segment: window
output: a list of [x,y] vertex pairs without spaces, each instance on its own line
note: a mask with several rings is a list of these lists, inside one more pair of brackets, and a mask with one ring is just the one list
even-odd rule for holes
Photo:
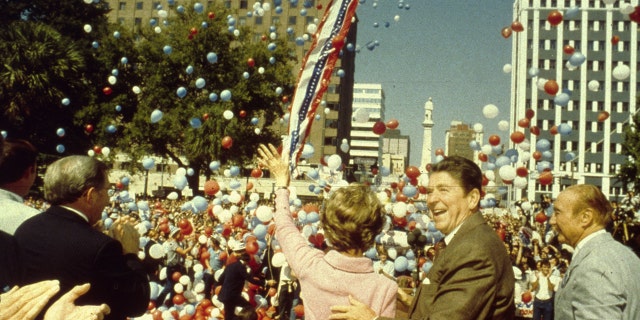
[[272,20],[271,24],[275,26],[279,25],[280,23],[280,17],[272,17]]
[[126,10],[126,2],[119,2],[119,10]]
[[248,7],[248,1],[246,0],[240,0],[240,9],[247,9]]
[[152,8],[154,9],[158,9],[161,5],[162,4],[158,1],[156,1],[152,3]]
[[297,21],[297,16],[289,16],[288,19],[288,24],[291,25],[295,25]]
[[258,16],[256,17],[255,18],[255,25],[262,25],[263,23],[263,17]]
[[224,7],[230,9],[231,7],[231,0],[225,0],[224,3]]
[[135,17],[134,24],[136,26],[140,26],[142,23],[142,19],[138,17],[136,19]]
[[136,10],[142,10],[143,8],[143,2],[136,2]]

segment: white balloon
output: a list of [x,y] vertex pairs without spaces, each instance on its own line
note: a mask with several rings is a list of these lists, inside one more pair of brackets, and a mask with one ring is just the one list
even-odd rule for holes
[[165,10],[158,10],[158,16],[161,18],[166,18],[168,16],[168,12]]
[[513,180],[516,176],[516,169],[513,167],[509,165],[505,165],[501,167],[500,166],[499,173],[500,177],[504,180]]
[[491,144],[486,144],[481,147],[482,154],[483,153],[487,155],[491,154],[493,150],[493,146],[489,145]]
[[256,210],[256,216],[262,223],[269,222],[273,217],[273,212],[271,208],[269,206],[261,205]]
[[266,2],[262,4],[262,10],[263,8],[266,12],[267,11],[271,10],[271,4],[267,2]]
[[132,90],[135,94],[140,94],[141,92],[141,88],[138,86],[134,86],[133,85]]
[[286,259],[283,253],[281,252],[276,252],[272,257],[271,262],[274,267],[281,267],[286,264],[287,264]]
[[186,176],[186,169],[181,167],[177,169],[175,174],[178,175],[182,176]]
[[598,91],[600,86],[600,85],[599,81],[595,80],[592,80],[588,82],[588,89],[591,91]]
[[92,30],[92,26],[88,24],[85,24],[84,26],[84,30],[86,33],[90,33]]
[[208,239],[206,235],[200,235],[198,238],[198,242],[201,244],[206,244]]
[[177,200],[178,198],[178,193],[174,191],[175,192],[172,192],[167,195],[167,199],[170,200]]
[[395,15],[394,17],[394,21],[397,22],[400,20],[400,16],[399,15]]
[[259,67],[258,69],[258,73],[260,74],[264,74],[265,70],[264,67]]
[[387,249],[387,254],[390,259],[395,260],[397,257],[397,251],[394,247],[390,247],[392,248]]
[[503,72],[509,74],[507,73],[511,73],[512,69],[512,65],[510,64],[505,64],[503,67]]
[[162,31],[161,27],[157,26],[154,28],[154,32],[157,33],[161,33]]
[[499,130],[504,131],[508,131],[509,129],[509,122],[505,120],[501,120],[498,124],[498,126]]
[[494,118],[498,115],[499,111],[498,107],[492,104],[488,104],[484,106],[483,110],[483,114],[486,118],[490,119]]
[[624,80],[628,78],[630,74],[630,67],[624,64],[619,64],[613,69],[612,76],[618,80]]
[[116,84],[117,80],[118,79],[114,76],[112,75],[108,77],[108,80],[109,84],[113,85]]
[[175,283],[177,284],[174,284],[174,291],[179,294],[184,292],[184,288],[183,284],[179,283]]
[[95,155],[95,151],[93,150],[89,150],[88,149],[87,154],[89,157],[94,157]]
[[536,83],[538,90],[543,91],[544,91],[544,86],[547,81],[547,79],[540,77],[539,77]]
[[235,29],[233,32],[233,33],[235,37],[239,37],[240,35],[240,31],[239,29]]
[[630,13],[634,12],[635,8],[632,4],[628,3],[621,3],[620,6],[620,12],[625,15],[632,14]]
[[188,275],[182,275],[179,279],[179,283],[180,283],[184,285],[189,285],[187,284],[191,283],[191,280]]
[[396,202],[393,206],[393,215],[398,218],[401,218],[406,216],[407,212],[407,204],[404,202]]
[[111,151],[109,147],[103,147],[101,151],[102,151],[102,154],[106,157],[108,157],[110,153],[110,151]]
[[317,31],[317,25],[316,25],[312,23],[307,26],[307,32],[311,34],[315,34]]
[[480,123],[475,123],[473,126],[473,130],[477,133],[482,133],[483,129],[483,125]]
[[200,272],[204,271],[204,268],[202,264],[198,263],[193,266],[194,273],[195,272]]
[[229,110],[225,110],[223,113],[223,117],[227,120],[231,120],[234,116],[233,112]]
[[260,128],[256,128],[255,127],[254,132],[256,135],[260,135],[261,131],[261,130]]
[[[513,179],[513,185],[518,189],[524,189],[528,184],[527,178],[518,176]],[[522,204],[523,210],[529,210],[527,209],[525,209],[525,203],[529,204],[529,208],[530,210],[531,206],[530,203],[526,202]]]
[[495,179],[495,172],[491,170],[488,170],[484,172],[485,177],[490,181],[494,181]]
[[335,154],[332,155],[328,157],[327,163],[328,167],[332,170],[336,170],[340,167],[342,163],[342,159],[339,155]]

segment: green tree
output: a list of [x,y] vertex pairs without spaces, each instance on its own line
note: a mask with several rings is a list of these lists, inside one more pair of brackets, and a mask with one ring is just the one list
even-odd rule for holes
[[[154,27],[141,28],[136,45],[137,55],[130,57],[127,72],[135,73],[139,82],[129,84],[139,86],[141,93],[135,96],[134,112],[120,115],[117,119],[118,131],[114,134],[101,134],[103,143],[114,146],[130,155],[134,161],[150,154],[172,159],[181,166],[194,169],[195,174],[189,178],[190,188],[197,192],[199,173],[210,176],[209,163],[215,159],[224,164],[247,165],[253,157],[258,143],[279,141],[280,136],[270,127],[284,112],[282,95],[291,93],[294,80],[291,72],[296,55],[290,54],[286,41],[282,39],[263,41],[248,28],[238,29],[239,36],[229,31],[229,22],[224,18],[229,14],[224,7],[213,7],[216,18],[210,18],[206,12],[196,13],[192,5],[184,5],[187,9],[180,13],[173,6],[166,24],[158,22],[161,32],[157,33]],[[158,123],[151,123],[150,116],[156,108],[165,114]],[[233,138],[233,146],[227,149],[222,147],[221,140],[226,136]],[[260,118],[260,132],[256,133],[256,126],[250,122],[253,117]],[[225,111],[233,111],[234,117],[228,121],[223,115]],[[187,93],[180,98],[176,91],[183,87]],[[231,92],[231,99],[224,101],[224,94]],[[278,87],[284,89],[282,94],[275,92]],[[245,71],[250,75],[247,79],[243,76]],[[202,80],[207,83],[200,88]]]
[[637,195],[640,191],[640,121],[640,113],[635,113],[632,118],[632,122],[625,125],[623,131],[624,142],[622,145],[622,153],[627,156],[627,159],[620,169],[617,175],[617,179],[622,183],[622,187],[625,193],[629,190],[633,190]]

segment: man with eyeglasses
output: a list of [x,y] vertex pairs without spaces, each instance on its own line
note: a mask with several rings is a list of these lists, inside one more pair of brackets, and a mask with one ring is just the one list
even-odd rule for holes
[[[425,279],[416,292],[408,312],[409,318],[414,319],[515,319],[514,293],[515,281],[511,262],[502,242],[495,232],[486,222],[479,210],[479,202],[483,195],[482,188],[482,173],[479,167],[470,160],[456,156],[446,158],[432,166],[427,189],[427,205],[436,228],[444,234],[445,248],[439,253]],[[374,314],[372,310],[358,301],[351,299],[351,306],[332,306],[333,315],[329,319],[360,319],[364,320],[385,319]]]

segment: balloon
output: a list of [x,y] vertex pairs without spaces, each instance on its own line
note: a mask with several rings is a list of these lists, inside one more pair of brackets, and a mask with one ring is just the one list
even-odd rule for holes
[[354,118],[355,122],[359,123],[363,123],[368,121],[369,119],[369,112],[364,108],[359,108],[355,111],[354,116]]
[[221,142],[221,146],[226,149],[230,149],[231,148],[233,143],[233,139],[229,136],[226,136],[222,138]]
[[559,90],[559,88],[558,83],[554,80],[547,80],[545,84],[544,85],[544,89],[546,93],[553,96],[556,95]]
[[583,54],[579,52],[576,52],[572,54],[568,61],[570,64],[571,65],[576,67],[581,65],[586,59],[586,58]]
[[407,214],[407,204],[404,202],[396,202],[393,206],[393,215],[398,218],[401,218],[406,216]]
[[212,196],[216,194],[220,189],[220,187],[217,181],[213,180],[209,180],[205,182],[204,187],[204,191],[206,195]]
[[510,37],[512,33],[512,29],[509,27],[504,27],[501,31],[501,35],[506,39]]
[[508,74],[509,73],[512,71],[512,65],[510,64],[505,64],[503,67],[503,72]]
[[526,118],[523,118],[518,121],[518,126],[524,128],[529,128],[530,126],[530,119]]
[[509,122],[505,120],[501,120],[498,124],[498,129],[502,131],[508,131],[510,126]]
[[223,113],[223,117],[227,120],[231,120],[234,116],[233,112],[229,110],[225,110]]
[[620,80],[624,80],[628,78],[630,74],[630,67],[624,64],[618,64],[613,70],[612,74],[615,79]]
[[612,35],[611,42],[613,45],[617,45],[619,43],[620,39],[621,38],[617,35],[614,35],[613,37]]
[[593,80],[589,81],[587,86],[590,91],[598,91],[600,86],[600,83],[596,80]]
[[482,111],[484,116],[488,119],[492,119],[496,117],[498,115],[499,111],[498,107],[492,104],[488,104],[484,106]]
[[176,175],[173,182],[176,189],[181,190],[182,190],[187,186],[188,182],[186,176],[182,175]]
[[568,135],[572,132],[572,128],[569,124],[565,123],[561,123],[558,127],[558,133],[559,133],[564,136]]
[[523,27],[522,23],[516,20],[517,21],[513,21],[511,25],[511,29],[515,32],[520,32],[524,31],[524,27]]
[[64,145],[62,144],[58,144],[56,147],[56,151],[59,153],[64,153],[65,151],[66,150]]
[[499,176],[504,180],[512,180],[517,176],[515,168],[509,165],[505,165],[500,167],[499,172]]
[[554,10],[549,13],[547,17],[547,21],[553,26],[557,26],[558,25],[562,22],[563,18],[563,17],[562,13],[556,10]]
[[567,106],[570,100],[570,95],[564,92],[559,94],[554,98],[554,104],[558,105],[559,106]]
[[492,146],[496,146],[500,144],[500,138],[499,136],[494,134],[495,135],[491,135],[488,140],[489,142]]
[[195,83],[196,87],[200,89],[202,89],[206,84],[206,80],[202,78],[198,78]]
[[176,92],[177,96],[180,98],[184,98],[186,96],[187,92],[186,88],[182,87],[179,87]]
[[395,270],[398,272],[403,272],[407,270],[408,264],[408,259],[404,256],[400,256],[395,259],[394,264]]
[[575,51],[574,47],[570,45],[565,45],[563,48],[563,52],[568,55],[572,55]]
[[256,210],[256,216],[261,222],[266,223],[270,221],[273,217],[273,211],[269,206],[261,205]]
[[228,90],[224,90],[220,93],[220,97],[222,101],[228,101],[230,100],[232,96],[230,91]]
[[396,130],[399,125],[399,123],[397,119],[390,119],[386,124],[387,128],[394,130],[395,128]]
[[208,61],[208,62],[212,64],[217,62],[218,58],[216,53],[213,52],[209,52],[206,57]]
[[600,111],[598,115],[598,121],[601,122],[602,122],[608,119],[610,115],[609,112],[605,111]]
[[329,157],[327,161],[327,166],[332,170],[337,170],[342,164],[342,159],[339,155],[335,154],[334,154],[330,156]]
[[517,144],[518,144],[524,141],[525,137],[524,133],[523,133],[519,131],[514,131],[510,136],[511,141]]
[[381,121],[376,121],[378,122],[375,122],[372,129],[373,133],[380,135],[385,133],[384,132],[386,131],[386,127],[385,123]]
[[542,185],[548,185],[552,183],[553,179],[553,174],[549,171],[543,171],[538,178],[539,183]]
[[251,177],[256,178],[261,178],[263,174],[262,170],[259,168],[253,168],[251,172]]

